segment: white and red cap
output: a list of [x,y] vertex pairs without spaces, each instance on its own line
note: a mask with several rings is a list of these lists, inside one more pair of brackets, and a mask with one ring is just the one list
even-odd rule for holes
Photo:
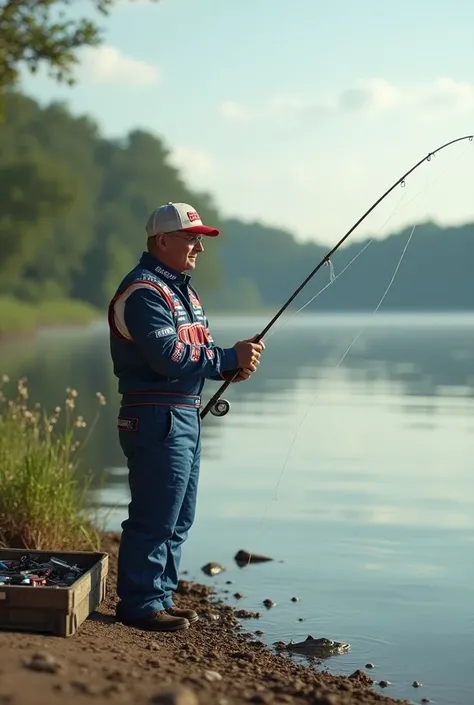
[[160,233],[164,233],[178,231],[188,232],[194,234],[200,234],[210,236],[215,236],[219,235],[220,230],[204,225],[198,213],[191,205],[184,203],[169,203],[161,206],[153,211],[149,217],[145,227],[148,238]]

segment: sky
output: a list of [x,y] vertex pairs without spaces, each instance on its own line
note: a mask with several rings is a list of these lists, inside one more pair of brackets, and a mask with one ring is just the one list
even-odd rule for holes
[[[137,127],[161,137],[190,187],[211,193],[222,215],[286,229],[299,240],[312,240],[333,245],[394,182],[426,155],[447,141],[474,133],[474,2],[467,0],[397,0],[394,4],[377,0],[179,0],[119,0],[106,18],[100,16],[104,43],[98,48],[81,50],[74,88],[59,85],[42,72],[34,76],[22,74],[21,88],[44,104],[54,100],[66,101],[73,113],[93,115],[105,137],[122,137]],[[353,234],[354,239],[370,236],[382,237],[418,221],[434,220],[442,225],[474,222],[474,142],[465,141],[449,147],[418,169],[403,188],[398,187]],[[93,15],[89,0],[76,0],[74,13]]]

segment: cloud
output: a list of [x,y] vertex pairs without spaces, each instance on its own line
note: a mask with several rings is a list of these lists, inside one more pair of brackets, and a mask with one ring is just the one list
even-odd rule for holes
[[220,104],[219,109],[219,113],[224,117],[230,120],[243,121],[248,121],[252,116],[251,111],[241,106],[235,102],[230,100],[225,100]]
[[442,109],[444,108],[471,109],[474,107],[474,85],[466,82],[457,82],[448,77],[444,77],[437,80],[427,94],[424,100],[426,107]]
[[464,111],[474,108],[474,84],[456,81],[448,77],[439,78],[430,83],[398,86],[383,78],[373,77],[358,80],[355,84],[338,92],[313,98],[309,96],[291,96],[279,95],[269,97],[263,105],[251,110],[230,100],[220,104],[219,112],[223,117],[233,120],[244,120],[265,121],[271,119],[311,116],[333,116],[353,113],[372,117],[381,113],[402,109],[412,109],[422,112],[437,110]]
[[106,44],[96,48],[88,48],[83,51],[80,71],[83,79],[89,82],[99,84],[132,85],[143,85],[156,83],[160,77],[158,69],[153,65],[133,58],[124,54],[114,47]]
[[172,165],[181,170],[188,176],[194,180],[208,176],[213,170],[213,163],[211,158],[205,151],[198,148],[178,147],[171,152],[169,161]]
[[335,110],[348,111],[377,111],[388,110],[400,106],[403,102],[403,92],[385,79],[377,78],[371,78],[373,79],[361,80],[356,87],[343,91],[336,97],[334,106]]

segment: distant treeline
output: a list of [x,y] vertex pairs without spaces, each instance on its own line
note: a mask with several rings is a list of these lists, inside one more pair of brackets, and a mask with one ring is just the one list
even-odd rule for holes
[[[151,209],[162,202],[185,201],[195,205],[203,218],[222,227],[223,236],[209,244],[194,277],[208,309],[252,310],[280,305],[328,250],[317,244],[299,244],[290,233],[260,224],[225,219],[215,205],[211,195],[190,189],[177,169],[171,165],[169,150],[161,139],[143,130],[134,130],[119,142],[103,138],[92,118],[74,116],[63,103],[43,107],[30,98],[13,91],[6,94],[4,120],[0,128],[0,297],[12,297],[27,303],[76,299],[103,310],[122,275],[135,263],[144,247],[144,224]],[[474,223],[456,228],[441,228],[431,222],[418,226],[383,309],[451,310],[474,309]],[[374,241],[354,264],[319,297],[310,310],[372,310],[388,285],[411,228],[380,241]],[[366,243],[356,242],[345,247],[334,256],[335,273],[339,273]],[[308,298],[329,281],[329,268],[323,268],[304,294]]]

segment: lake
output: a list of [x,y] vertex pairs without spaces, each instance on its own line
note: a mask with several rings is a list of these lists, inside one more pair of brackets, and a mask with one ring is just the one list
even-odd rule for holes
[[[192,578],[213,585],[239,607],[261,612],[261,619],[243,622],[246,628],[263,630],[265,642],[323,636],[351,643],[349,653],[327,660],[324,667],[332,672],[348,674],[370,662],[375,665],[370,676],[392,682],[383,693],[419,703],[423,696],[441,705],[464,705],[472,702],[474,638],[474,477],[474,315],[374,315],[298,315],[270,335],[257,375],[227,391],[232,411],[222,419],[208,415],[203,422],[203,454],[197,519],[184,550],[182,567]],[[15,378],[27,376],[32,401],[40,401],[52,408],[63,401],[66,386],[77,388],[80,412],[92,421],[97,390],[106,395],[107,403],[84,453],[84,462],[99,474],[105,472],[105,484],[95,486],[94,495],[109,529],[117,530],[126,513],[128,499],[127,474],[114,429],[119,398],[108,355],[107,328],[97,324],[87,330],[46,330],[33,341],[21,341],[0,346],[0,372]],[[210,315],[212,333],[218,344],[227,345],[260,331],[268,320],[250,316],[224,318]],[[232,559],[239,548],[268,555],[273,562],[239,568]],[[222,563],[227,571],[211,579],[200,570],[210,560]],[[213,382],[207,382],[205,400],[218,388]],[[261,601],[270,597],[277,605],[267,611]],[[236,590],[245,596],[239,601],[232,597]],[[424,685],[417,690],[411,686],[415,679]]]

